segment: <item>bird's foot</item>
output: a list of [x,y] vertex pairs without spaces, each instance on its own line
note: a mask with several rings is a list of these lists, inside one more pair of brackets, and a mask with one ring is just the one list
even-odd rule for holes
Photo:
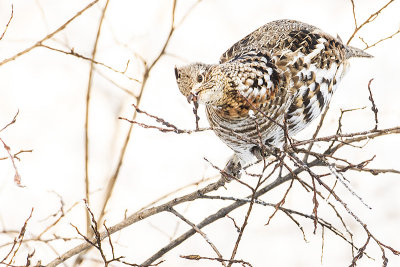
[[225,167],[224,170],[222,177],[226,182],[229,182],[234,179],[240,179],[242,167],[238,157],[237,158],[236,153],[228,162]]

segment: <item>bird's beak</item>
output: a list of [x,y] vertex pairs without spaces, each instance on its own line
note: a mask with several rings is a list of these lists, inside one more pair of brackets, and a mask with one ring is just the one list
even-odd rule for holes
[[197,92],[196,94],[192,93],[190,93],[187,98],[188,103],[189,103],[193,101],[193,102],[197,102]]

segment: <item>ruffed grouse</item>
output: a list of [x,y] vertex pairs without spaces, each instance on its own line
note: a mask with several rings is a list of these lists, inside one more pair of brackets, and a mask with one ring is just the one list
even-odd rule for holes
[[175,75],[181,93],[191,101],[196,101],[201,104],[205,104],[207,117],[212,128],[218,137],[228,145],[235,153],[226,166],[226,172],[236,176],[241,168],[261,158],[261,140],[264,146],[272,149],[281,147],[284,141],[284,119],[288,135],[292,136],[304,128],[319,115],[331,98],[348,67],[348,59],[354,57],[372,57],[364,51],[344,44],[339,37],[336,38],[311,25],[292,20],[277,20],[264,25],[236,43],[221,56],[219,64],[194,63],[186,66],[175,68]]

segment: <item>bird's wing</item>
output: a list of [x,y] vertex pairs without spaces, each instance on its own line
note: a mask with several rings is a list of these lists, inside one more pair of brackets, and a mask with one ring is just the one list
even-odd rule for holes
[[271,115],[281,113],[283,110],[288,113],[290,126],[299,128],[292,131],[296,132],[302,127],[302,123],[306,124],[319,115],[323,107],[329,100],[345,70],[347,48],[340,40],[322,32],[317,27],[294,21],[284,20],[267,24],[244,38],[225,52],[221,58],[221,62],[242,65],[245,71],[244,76],[240,77],[241,86],[238,86],[239,92],[260,109]]
[[251,33],[236,43],[224,53],[222,55],[220,58],[220,63],[224,63],[228,61],[235,60],[235,58],[238,58],[252,50],[259,50],[266,49],[272,52],[282,50],[289,46],[290,42],[290,38],[289,33],[295,31],[306,30],[311,32],[317,29],[316,27],[297,21],[284,19],[286,20],[279,20],[268,23]]

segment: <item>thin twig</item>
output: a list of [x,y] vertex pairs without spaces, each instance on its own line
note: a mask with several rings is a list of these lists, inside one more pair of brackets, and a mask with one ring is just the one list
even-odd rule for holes
[[123,120],[124,120],[132,124],[133,125],[137,125],[143,128],[148,129],[154,129],[164,133],[168,133],[169,132],[179,134],[190,134],[194,133],[199,132],[210,130],[210,128],[202,128],[190,130],[182,129],[168,128],[164,128],[157,126],[149,125],[135,121],[130,120],[126,118],[120,117],[117,118]]
[[19,52],[13,56],[4,60],[0,62],[0,66],[14,60],[23,55],[38,47],[40,47],[43,42],[49,39],[50,39],[59,32],[63,30],[73,21],[78,17],[80,16],[98,2],[100,0],[94,0],[85,7],[79,11],[72,17],[54,31],[35,43],[31,46],[22,51]]
[[[316,129],[313,134],[312,139],[313,141],[316,138],[319,132],[322,127],[327,113],[329,109],[330,103],[331,102],[328,102],[325,107],[325,109],[321,116],[320,120]],[[312,148],[314,144],[314,142],[311,142],[306,150],[311,151]],[[306,153],[304,156],[303,161],[306,162],[308,161],[308,156],[310,155]]]
[[370,45],[361,37],[358,38],[367,46],[363,49],[366,50],[373,47],[382,42],[392,38],[398,34],[400,33],[400,27],[396,32],[392,34],[377,41],[371,45]]
[[[366,25],[369,23],[373,22],[383,10],[393,2],[395,1],[393,0],[391,0],[384,5],[384,6],[374,13],[373,13],[361,24],[358,27],[356,26],[352,34],[346,44],[348,45],[360,29],[361,29]],[[355,22],[356,22],[354,7],[354,4],[352,0],[351,0],[353,7],[353,14]]]
[[244,221],[241,227],[240,226],[240,231],[237,238],[234,248],[231,255],[230,260],[227,267],[231,267],[234,262],[232,261],[236,259],[235,258],[239,245],[240,242],[244,233],[244,231],[248,223],[249,218],[252,211],[253,205],[254,205],[254,201],[256,197],[255,195],[261,183],[262,176],[260,175],[256,186],[254,189],[249,206],[249,207],[246,213]]
[[[223,259],[223,257],[222,255],[217,248],[210,240],[205,233],[194,224],[183,216],[183,215],[176,211],[175,209],[171,208],[169,211],[186,223],[192,227],[197,233],[199,233],[210,246],[214,251],[217,255],[219,259]],[[223,266],[227,266],[226,265],[223,261],[221,262]]]
[[339,144],[340,146],[347,145],[354,142],[358,142],[364,140],[391,134],[399,134],[400,132],[400,125],[399,127],[385,128],[387,129],[377,130],[371,130],[351,133],[343,134],[338,134],[322,137],[307,140],[297,141],[293,143],[293,146],[299,146],[314,142],[328,142],[342,138],[347,138],[341,143],[343,144]]
[[[191,229],[172,241],[149,258],[142,264],[150,264],[155,261],[161,257],[166,253],[174,248],[183,242],[196,233],[193,229]],[[222,208],[215,213],[207,217],[201,222],[196,226],[200,229],[224,217],[232,211],[246,204],[246,202],[235,202],[228,206]],[[292,179],[292,174],[289,174],[274,181],[258,190],[255,195],[254,202],[257,198],[275,188],[288,180]],[[302,169],[298,168],[293,171],[296,175],[303,171]],[[311,166],[314,166],[318,163],[316,159],[308,164]],[[247,198],[251,199],[252,195],[248,196]],[[205,194],[200,194],[201,196]]]
[[[194,192],[181,197],[176,198],[161,205],[153,207],[143,210],[137,212],[131,215],[119,223],[115,225],[108,228],[109,232],[100,232],[100,239],[102,240],[110,235],[123,229],[132,224],[142,220],[151,216],[168,210],[172,207],[185,202],[192,201],[198,198],[198,196],[216,190],[225,184],[224,180],[222,178],[216,182],[208,185],[201,189],[197,190]],[[46,266],[51,267],[56,266],[61,263],[73,256],[82,252],[90,248],[90,244],[86,242],[77,246],[66,252],[52,261]],[[94,242],[93,237],[90,241]],[[142,265],[148,265],[152,263],[150,263]]]
[[354,0],[350,0],[352,5],[353,18],[354,20],[355,28],[356,28],[358,27],[357,22],[355,11],[355,5]]
[[179,192],[190,187],[196,187],[196,188],[201,184],[208,181],[214,180],[218,177],[210,177],[208,178],[203,178],[200,180],[186,185],[176,189],[154,200],[148,204],[142,207],[142,208],[138,210],[141,211],[148,208],[171,196],[174,195]]
[[232,260],[219,258],[215,258],[205,257],[197,255],[181,255],[180,257],[185,259],[192,260],[208,260],[221,262],[225,267],[225,262],[227,262],[230,264],[231,264],[235,263],[240,264],[243,266],[247,266],[252,267],[252,265],[248,262],[241,260]]
[[[132,123],[129,128],[126,134],[125,139],[120,152],[118,160],[117,165],[109,181],[105,190],[105,194],[101,210],[98,221],[101,222],[105,214],[106,207],[111,196],[115,185],[118,178],[119,174],[123,161],[125,157],[125,153],[130,140],[131,134],[134,124]],[[164,54],[167,47],[170,41],[171,37],[174,32],[175,28],[174,26],[175,16],[176,0],[173,0],[172,6],[171,23],[170,30],[167,38],[161,50],[155,60],[149,65],[146,62],[145,67],[145,71],[143,75],[141,86],[138,96],[136,98],[136,106],[140,106],[141,101],[143,93],[149,77],[149,75],[155,65]],[[135,120],[137,113],[136,109],[132,116],[131,121]]]
[[4,30],[3,31],[3,32],[0,37],[0,40],[2,40],[6,33],[11,22],[13,18],[14,13],[13,4],[11,4],[11,14],[9,19],[6,25]]
[[139,83],[141,82],[137,79],[126,75],[126,70],[122,71],[116,69],[104,63],[100,62],[96,60],[92,57],[87,57],[78,53],[72,49],[68,51],[63,50],[53,47],[44,44],[40,44],[40,48],[41,47],[48,49],[52,51],[58,52],[67,55],[71,55],[78,58],[88,61],[92,64],[95,64],[106,68],[116,73],[124,75],[124,77],[128,78],[129,80],[134,81]]
[[15,123],[16,121],[16,119],[19,114],[19,110],[17,110],[17,112],[14,116],[11,122],[10,122],[1,129],[0,132],[1,132],[11,125]]
[[[103,9],[100,17],[95,40],[93,47],[91,58],[92,60],[90,66],[88,82],[86,95],[85,116],[84,132],[85,134],[84,145],[85,157],[84,155],[85,177],[85,198],[89,205],[90,202],[90,193],[89,195],[90,190],[89,167],[89,119],[90,103],[92,87],[93,80],[94,66],[94,62],[97,51],[98,43],[100,37],[102,26],[106,11],[108,6],[109,0],[107,0]],[[86,221],[87,231],[88,237],[90,234],[90,217],[88,213],[86,213]]]
[[368,235],[367,239],[363,247],[360,248],[358,254],[354,257],[350,266],[348,267],[354,267],[356,266],[356,262],[362,257],[367,246],[370,240],[371,236]]
[[5,262],[10,255],[12,254],[8,264],[6,265],[10,265],[13,261],[14,258],[18,252],[20,247],[21,247],[24,237],[28,223],[28,222],[31,218],[34,210],[34,208],[32,208],[30,214],[26,220],[25,221],[20,231],[19,232],[18,237],[15,238],[13,242],[13,244],[8,253],[0,262],[0,264],[6,264],[6,262]]
[[21,183],[21,176],[18,171],[13,155],[11,154],[11,150],[9,146],[4,142],[2,138],[0,138],[0,140],[3,144],[4,149],[5,149],[8,154],[13,166],[15,172],[14,177],[14,181],[16,185],[20,187],[24,187]]
[[286,200],[286,198],[289,192],[292,187],[294,179],[292,179],[290,184],[284,195],[280,201],[275,205],[275,209],[273,213],[269,216],[267,223],[264,225],[269,225],[269,224],[271,220],[275,215],[280,208],[282,208],[282,207]]
[[370,100],[372,105],[371,110],[373,111],[375,119],[375,125],[374,130],[377,130],[378,126],[378,110],[376,106],[374,101],[373,96],[370,85],[373,80],[374,79],[370,79],[369,83],[368,84],[368,89],[370,96],[369,95],[369,100]]

